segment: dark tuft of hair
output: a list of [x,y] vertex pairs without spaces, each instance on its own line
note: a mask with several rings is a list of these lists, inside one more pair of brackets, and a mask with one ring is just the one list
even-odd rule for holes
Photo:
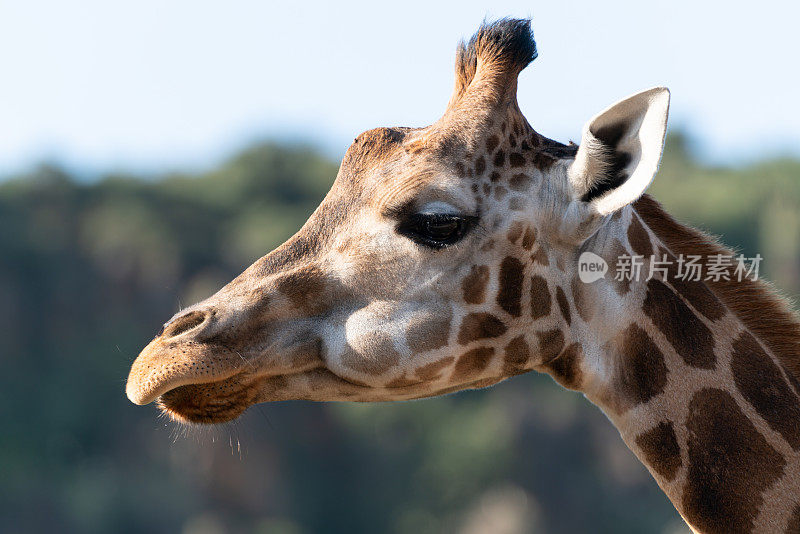
[[463,40],[458,49],[457,63],[459,74],[467,83],[474,76],[478,61],[494,64],[501,69],[518,73],[534,60],[538,54],[531,26],[531,19],[518,19],[504,18],[490,23],[485,20],[479,29],[466,44]]

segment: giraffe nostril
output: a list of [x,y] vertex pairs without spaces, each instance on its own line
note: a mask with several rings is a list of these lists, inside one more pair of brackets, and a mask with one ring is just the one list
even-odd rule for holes
[[170,338],[175,337],[193,329],[205,322],[208,313],[201,311],[192,311],[177,318],[176,318],[164,325],[159,335],[165,338]]

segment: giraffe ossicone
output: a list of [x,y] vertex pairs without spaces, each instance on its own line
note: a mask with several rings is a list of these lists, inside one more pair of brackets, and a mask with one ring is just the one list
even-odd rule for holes
[[788,306],[760,281],[686,281],[667,276],[669,269],[648,280],[594,276],[589,284],[580,274],[585,259],[607,268],[622,256],[730,253],[702,233],[677,223],[644,193],[656,173],[663,148],[669,102],[666,88],[653,88],[621,100],[587,122],[579,145],[564,145],[538,134],[523,116],[516,99],[517,76],[537,55],[529,21],[505,19],[484,26],[457,50],[455,90],[441,119],[425,128],[378,128],[359,135],[346,153],[330,192],[299,232],[209,298],[176,314],[134,362],[127,383],[128,398],[139,405],[155,401],[171,417],[181,422],[216,423],[233,419],[254,403],[298,399],[321,401],[381,401],[420,398],[487,386],[532,369],[549,374],[564,387],[581,391],[605,412],[690,525],[701,532],[780,532],[800,530],[800,397],[800,323]]

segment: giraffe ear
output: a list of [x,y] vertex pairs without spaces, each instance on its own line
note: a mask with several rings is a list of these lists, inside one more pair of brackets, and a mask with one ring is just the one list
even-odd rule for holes
[[670,98],[669,90],[662,86],[641,92],[617,102],[594,117],[584,127],[580,146],[568,173],[571,188],[575,199],[590,204],[590,211],[603,215],[611,213],[636,200],[644,193],[657,171],[663,150]]

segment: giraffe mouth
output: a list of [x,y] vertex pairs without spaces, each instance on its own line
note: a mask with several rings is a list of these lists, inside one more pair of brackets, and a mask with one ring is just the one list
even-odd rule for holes
[[431,390],[425,382],[416,383],[394,388],[377,388],[351,381],[321,366],[292,373],[263,376],[241,373],[219,381],[180,385],[160,395],[156,400],[158,408],[172,420],[184,424],[195,424],[210,425],[224,423],[237,418],[251,405],[264,402],[275,402],[292,400],[362,402],[381,402],[391,400],[410,400],[446,394],[465,389],[485,387],[503,379],[501,377],[480,379],[461,384],[452,385]]
[[238,382],[236,377],[243,372],[243,360],[237,353],[216,345],[212,346],[194,342],[176,343],[169,342],[156,338],[144,348],[132,365],[126,385],[126,394],[133,403],[140,405],[148,404],[182,387],[196,386],[200,384],[223,384],[232,385]]
[[220,381],[203,383],[181,385],[166,392],[159,396],[156,401],[157,407],[173,421],[187,424],[217,424],[232,420],[240,416],[254,401],[256,393],[253,387],[253,380],[239,374]]
[[[318,340],[307,340],[303,343],[290,343],[292,349],[280,356],[269,357],[259,361],[247,360],[238,352],[217,344],[207,344],[191,341],[179,343],[167,342],[157,338],[146,347],[133,364],[126,388],[130,400],[137,404],[146,404],[155,401],[159,410],[172,420],[184,424],[214,425],[236,419],[250,406],[257,403],[293,400],[374,402],[416,399],[444,394],[462,389],[486,386],[483,379],[475,383],[453,384],[432,384],[424,380],[393,386],[362,383],[327,367]],[[292,365],[275,365],[278,360],[287,361],[287,353],[293,354]]]
[[[129,399],[136,404],[143,405],[155,401],[158,408],[172,420],[187,424],[217,424],[236,419],[251,405],[262,401],[264,396],[279,388],[285,377],[302,374],[319,366],[321,362],[313,360],[306,362],[287,374],[272,369],[266,372],[253,362],[245,361],[239,353],[215,346],[211,348],[206,347],[198,357],[198,351],[188,359],[192,364],[174,364],[175,358],[189,353],[172,347],[166,350],[146,348],[134,363],[126,388]],[[227,358],[229,352],[237,353],[235,358]]]
[[305,398],[309,400],[318,400],[311,397],[298,396],[294,387],[286,387],[290,383],[316,373],[331,373],[322,367],[317,366],[289,373],[260,375],[248,370],[220,380],[179,385],[160,394],[155,400],[157,407],[172,420],[184,424],[216,424],[228,422],[239,417],[250,406],[257,403]]

